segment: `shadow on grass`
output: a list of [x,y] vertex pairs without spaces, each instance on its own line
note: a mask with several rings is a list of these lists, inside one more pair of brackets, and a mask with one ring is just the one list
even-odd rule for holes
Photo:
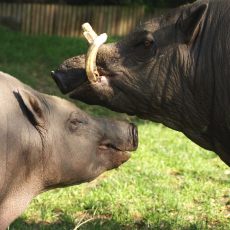
[[142,221],[134,223],[131,225],[124,225],[112,219],[108,219],[100,218],[94,219],[87,222],[86,223],[84,219],[82,222],[75,224],[70,219],[68,220],[61,220],[57,222],[51,223],[42,222],[38,223],[30,222],[26,222],[23,218],[19,218],[10,226],[10,230],[72,230],[77,226],[79,227],[76,229],[85,230],[133,230],[138,229],[136,230],[153,229],[158,229],[169,230],[173,229],[168,222],[164,221],[156,224],[155,226],[153,225],[148,225],[147,222]]
[[65,222],[47,223],[44,222],[40,223],[29,223],[24,220],[20,218],[19,218],[12,224],[11,225],[9,229],[12,230],[67,230],[74,229],[74,224],[72,223]]
[[[175,229],[175,226],[179,227],[176,223],[172,223],[171,221],[156,221],[156,223],[148,224],[148,221],[142,221],[131,224],[124,225],[112,219],[99,218],[84,222],[84,220],[78,224],[74,224],[72,220],[61,220],[57,222],[52,223],[40,222],[41,223],[26,222],[23,218],[19,218],[10,226],[10,230],[73,230],[74,228],[82,230],[143,230],[147,229],[154,230],[171,230]],[[180,225],[180,229],[187,230],[192,230],[205,229],[204,224],[198,223],[193,224],[188,224],[188,226],[181,226]],[[75,227],[78,226],[78,228]]]
[[122,225],[114,220],[110,219],[94,219],[87,222],[84,222],[88,220],[82,220],[81,222],[74,224],[73,221],[63,220],[61,220],[57,222],[52,223],[40,222],[41,223],[27,222],[22,218],[18,218],[10,227],[10,230],[72,230],[77,226],[79,227],[76,229],[87,230],[109,230],[130,229],[134,229]]

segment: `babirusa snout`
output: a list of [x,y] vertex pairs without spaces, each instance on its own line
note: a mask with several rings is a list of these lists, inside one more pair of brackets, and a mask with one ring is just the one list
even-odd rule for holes
[[82,26],[83,32],[84,30],[83,34],[87,40],[90,45],[86,56],[86,73],[89,81],[92,83],[96,82],[100,80],[100,76],[97,70],[96,63],[96,58],[99,47],[106,42],[107,38],[107,34],[105,33],[102,34],[98,36],[92,28],[89,23],[84,23]]

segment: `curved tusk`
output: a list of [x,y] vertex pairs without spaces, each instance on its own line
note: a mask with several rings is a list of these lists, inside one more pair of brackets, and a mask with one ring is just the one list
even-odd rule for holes
[[89,81],[92,82],[97,82],[99,79],[99,74],[97,70],[96,63],[96,58],[99,47],[106,42],[107,38],[107,34],[105,33],[102,34],[98,36],[97,35],[93,30],[91,26],[87,23],[86,23],[82,25],[84,32],[85,33],[83,33],[88,42],[89,42],[90,46],[87,53],[86,58],[86,73]]
[[96,58],[98,50],[101,45],[106,42],[107,38],[107,36],[106,34],[102,34],[96,38],[90,46],[87,53],[86,58],[86,73],[90,82],[94,82],[98,81],[99,75],[98,70],[97,72],[96,62]]

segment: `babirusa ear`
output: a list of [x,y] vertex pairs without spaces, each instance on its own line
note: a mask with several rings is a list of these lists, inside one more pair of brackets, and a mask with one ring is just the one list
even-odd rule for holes
[[178,29],[179,29],[183,36],[183,41],[187,44],[194,40],[196,37],[199,31],[199,26],[207,9],[208,5],[207,3],[195,4],[197,3],[193,4],[188,8],[183,11],[176,24]]
[[19,89],[21,90],[18,90],[18,94],[22,102],[26,109],[25,114],[31,122],[32,124],[40,126],[43,126],[45,122],[44,114],[41,102],[37,96],[30,92],[23,89]]

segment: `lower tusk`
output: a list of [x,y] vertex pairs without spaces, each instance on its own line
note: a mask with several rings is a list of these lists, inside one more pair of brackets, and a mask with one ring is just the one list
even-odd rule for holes
[[97,70],[96,63],[96,58],[99,47],[106,42],[107,38],[107,34],[105,33],[102,34],[98,36],[97,35],[93,30],[91,26],[87,23],[86,23],[82,25],[84,32],[85,33],[83,33],[88,42],[89,42],[90,46],[87,53],[86,58],[86,73],[88,78],[90,82],[95,82],[99,81],[99,78],[100,76]]

